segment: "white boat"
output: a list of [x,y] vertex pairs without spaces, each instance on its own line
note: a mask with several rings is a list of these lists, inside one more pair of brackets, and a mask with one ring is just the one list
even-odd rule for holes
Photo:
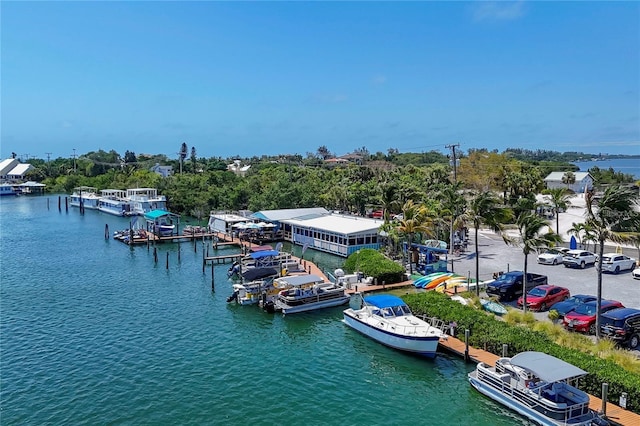
[[241,283],[237,283],[233,285],[233,294],[227,298],[227,302],[235,302],[239,304],[244,305],[273,302],[282,288],[275,287],[274,280],[278,275],[278,271],[273,268],[255,268],[247,271],[242,274],[243,278],[248,281]]
[[82,207],[86,209],[98,209],[100,197],[97,192],[97,188],[86,186],[79,186],[81,187],[76,187],[71,195],[69,204],[74,207]]
[[387,294],[366,296],[362,300],[362,307],[358,309],[349,308],[345,310],[343,322],[357,331],[385,345],[395,349],[431,358],[435,357],[439,340],[443,335],[442,331],[412,314],[410,309],[402,299],[396,296]]
[[166,210],[167,204],[165,195],[158,195],[157,189],[153,188],[131,188],[126,190],[126,198],[130,201],[132,214],[143,215],[153,210]]
[[309,311],[338,306],[348,303],[350,296],[345,293],[345,288],[331,282],[326,282],[321,278],[312,274],[307,275],[289,276],[278,279],[274,281],[278,288],[285,285],[291,288],[280,291],[275,300],[273,308],[277,311],[281,311],[284,315]]
[[20,195],[20,191],[13,185],[7,183],[4,183],[0,184],[0,196],[5,196]]
[[594,411],[589,408],[589,395],[570,384],[588,373],[581,369],[564,361],[541,352],[523,352],[511,358],[498,358],[495,368],[481,361],[475,370],[468,374],[470,384],[480,392],[537,423],[550,426],[573,425],[609,424]]
[[98,204],[98,209],[100,211],[118,216],[128,216],[132,215],[131,206],[130,201],[126,197],[126,191],[114,189],[103,189],[101,192]]

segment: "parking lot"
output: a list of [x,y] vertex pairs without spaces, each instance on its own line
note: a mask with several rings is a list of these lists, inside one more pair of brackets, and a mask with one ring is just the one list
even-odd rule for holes
[[[493,272],[523,270],[524,264],[524,256],[521,248],[506,245],[500,236],[490,231],[480,231],[478,238],[480,279],[485,280],[493,278]],[[537,253],[531,253],[528,258],[528,272],[548,275],[548,283],[568,288],[572,294],[586,294],[597,295],[597,268],[590,266],[584,269],[567,268],[562,265],[542,265],[537,263]],[[617,275],[604,273],[602,280],[602,298],[618,300],[625,306],[640,309],[640,280],[633,280],[630,271],[624,271]],[[461,275],[470,274],[471,278],[475,278],[475,257],[473,235],[473,230],[469,235],[470,241],[466,252],[449,259],[454,272]],[[622,251],[630,257],[637,258],[637,249],[627,248]],[[615,251],[615,246],[605,247],[605,253]],[[547,317],[547,313],[540,313],[535,316],[540,319]],[[515,307],[515,301],[506,303]]]

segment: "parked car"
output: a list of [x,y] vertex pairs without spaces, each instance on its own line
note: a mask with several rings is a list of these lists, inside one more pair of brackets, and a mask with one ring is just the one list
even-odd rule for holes
[[610,338],[622,346],[627,345],[631,349],[638,349],[640,346],[640,310],[631,308],[621,308],[611,310],[601,315],[601,334],[606,337]]
[[383,218],[384,215],[384,211],[382,210],[378,210],[371,212],[371,218],[379,219]]
[[569,250],[563,258],[563,263],[565,267],[578,267],[583,269],[589,265],[594,265],[596,261],[596,256],[594,253],[584,250],[576,249],[574,250]]
[[[523,294],[523,283],[524,273],[521,271],[511,271],[500,275],[494,280],[487,285],[486,291],[489,296],[496,296],[501,300],[505,300],[507,301],[516,299],[518,296]],[[548,280],[546,275],[531,273],[527,273],[527,286],[526,291],[528,291],[539,285],[547,284]]]
[[[527,293],[526,298],[527,308],[534,311],[545,311],[550,306],[560,301],[566,300],[571,295],[568,289],[563,287],[552,285],[541,285],[534,288]],[[523,295],[517,300],[517,305],[522,308],[523,305]]]
[[607,253],[603,254],[602,263],[602,272],[611,272],[617,274],[621,271],[630,270],[634,270],[636,263],[635,259],[629,257],[625,255],[616,253]]
[[635,279],[640,279],[640,267],[636,267],[632,272],[632,277]]
[[559,318],[562,319],[568,313],[572,311],[579,305],[588,302],[597,300],[596,296],[579,294],[578,295],[574,295],[563,301],[553,304],[550,308],[550,310],[554,310],[559,313]]
[[556,265],[562,263],[563,263],[563,259],[564,255],[568,250],[563,250],[555,248],[551,248],[546,250],[542,253],[537,256],[537,262],[540,264]]
[[[596,305],[597,301],[592,301],[579,305],[572,311],[566,314],[563,320],[564,327],[569,330],[592,334],[595,334],[596,328],[595,324],[596,320]],[[601,300],[601,314],[616,308],[620,308],[625,307],[619,301],[609,300]]]

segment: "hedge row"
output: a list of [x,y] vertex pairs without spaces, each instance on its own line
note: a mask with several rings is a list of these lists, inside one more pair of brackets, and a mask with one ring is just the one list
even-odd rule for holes
[[379,252],[373,249],[362,249],[357,252],[350,255],[345,261],[344,268],[348,271],[353,273],[357,271],[363,272],[365,276],[370,276],[374,278],[378,284],[390,284],[404,281],[404,275],[405,271],[403,267],[397,263],[389,259]]
[[605,382],[609,384],[608,400],[616,404],[623,392],[627,392],[627,409],[640,414],[640,376],[629,372],[614,362],[559,345],[552,341],[545,333],[534,331],[524,327],[510,325],[503,321],[497,320],[494,316],[451,300],[446,295],[435,292],[426,292],[406,295],[402,297],[415,314],[438,318],[448,323],[455,320],[459,333],[466,329],[470,330],[469,344],[474,347],[484,349],[501,357],[503,344],[508,344],[508,357],[524,351],[536,351],[543,352],[564,360],[588,372],[587,376],[581,379],[581,389],[595,396],[601,396],[601,384]]

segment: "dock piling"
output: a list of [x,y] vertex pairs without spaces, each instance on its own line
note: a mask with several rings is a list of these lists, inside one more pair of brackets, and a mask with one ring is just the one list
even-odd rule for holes
[[606,407],[608,396],[608,383],[602,383],[602,410],[601,408],[602,414],[606,416]]
[[169,253],[167,250],[166,257],[166,269],[169,269]]
[[470,333],[469,329],[465,329],[465,347],[464,358],[465,362],[468,362],[470,360],[469,353],[469,337]]
[[110,239],[109,238],[109,229],[108,224],[105,224],[105,235],[104,235],[106,240]]
[[211,266],[211,286],[212,292],[215,292],[214,275],[214,265],[212,261]]
[[507,344],[503,344],[502,349],[502,355],[503,357],[507,357],[508,350],[508,346]]
[[157,265],[158,261],[157,247],[154,247],[153,255],[154,257],[154,261]]

